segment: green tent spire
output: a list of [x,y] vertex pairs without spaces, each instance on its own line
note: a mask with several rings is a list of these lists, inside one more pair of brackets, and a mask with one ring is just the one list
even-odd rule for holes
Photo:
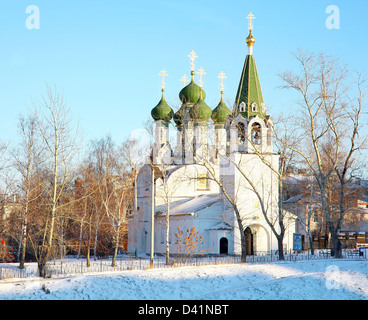
[[255,59],[253,55],[253,47],[255,40],[252,34],[252,30],[250,28],[250,33],[247,39],[247,42],[249,50],[248,54],[246,57],[240,80],[236,96],[234,110],[234,116],[236,117],[240,113],[244,117],[248,119],[252,117],[257,115],[262,118],[264,118],[266,114],[265,106],[258,74]]

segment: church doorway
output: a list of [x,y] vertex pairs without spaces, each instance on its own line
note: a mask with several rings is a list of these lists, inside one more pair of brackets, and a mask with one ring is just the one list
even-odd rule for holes
[[246,241],[246,254],[249,255],[254,255],[254,235],[249,227],[247,227],[244,232]]
[[222,237],[220,240],[220,254],[228,254],[228,239],[226,237]]

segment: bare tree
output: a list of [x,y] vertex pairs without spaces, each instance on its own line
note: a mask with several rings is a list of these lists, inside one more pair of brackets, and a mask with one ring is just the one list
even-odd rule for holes
[[5,157],[5,155],[8,149],[9,145],[10,144],[0,140],[0,170],[4,169],[7,165],[4,163]]
[[112,261],[112,266],[115,266],[118,249],[120,244],[122,228],[126,225],[127,212],[132,209],[132,204],[134,195],[133,184],[134,178],[131,172],[126,172],[126,167],[121,160],[121,155],[118,151],[111,138],[108,136],[93,143],[93,152],[95,159],[99,188],[98,192],[107,218],[111,225],[113,233],[114,245],[114,251]]
[[66,104],[63,97],[54,89],[47,87],[47,94],[43,97],[40,105],[34,105],[36,120],[42,143],[45,148],[45,154],[43,164],[48,173],[49,181],[45,181],[48,198],[48,214],[45,218],[44,236],[37,256],[39,272],[40,276],[44,276],[45,268],[46,264],[50,257],[53,247],[55,224],[60,207],[64,205],[60,201],[64,193],[69,182],[73,180],[76,167],[73,162],[80,146],[80,133],[77,126],[75,130],[72,125],[72,120],[70,116],[70,111]]
[[207,170],[209,174],[208,178],[216,183],[219,187],[222,193],[226,199],[233,209],[235,214],[236,219],[240,237],[241,245],[241,262],[244,263],[246,262],[247,249],[246,248],[246,238],[244,233],[245,227],[244,220],[241,215],[237,200],[236,194],[233,195],[227,187],[221,180],[213,164],[205,159],[202,159],[201,165],[203,165]]
[[183,182],[183,178],[179,179],[172,178],[172,172],[175,171],[173,166],[162,163],[160,164],[154,165],[155,177],[157,180],[155,184],[156,190],[156,199],[163,201],[162,211],[165,215],[165,222],[166,232],[165,239],[166,247],[165,249],[166,263],[168,266],[171,262],[170,261],[170,210],[173,199],[179,185]]
[[[283,84],[282,88],[293,89],[300,97],[299,106],[301,111],[300,116],[295,115],[295,124],[299,131],[300,147],[290,146],[284,141],[285,145],[299,155],[312,172],[319,187],[321,204],[331,236],[336,258],[341,256],[341,245],[338,238],[347,208],[346,199],[346,187],[353,176],[360,152],[366,147],[367,140],[365,136],[359,134],[362,130],[361,120],[366,88],[365,80],[359,74],[353,87],[351,81],[352,77],[347,67],[340,64],[338,60],[324,54],[315,54],[299,50],[295,57],[300,67],[300,72],[285,72],[280,75]],[[332,184],[338,189],[338,208],[328,201],[328,190],[331,181],[337,177],[337,183]],[[313,150],[311,158],[308,150]]]
[[[80,256],[82,247],[83,235],[83,229],[85,224],[87,224],[88,231],[87,242],[86,263],[88,268],[90,265],[90,259],[91,243],[92,235],[93,217],[97,214],[96,195],[96,191],[98,190],[96,177],[95,172],[91,163],[87,161],[87,164],[81,168],[80,173],[82,177],[76,180],[76,190],[77,194],[76,197],[82,199],[77,205],[81,214],[80,225],[79,238],[78,257]],[[97,234],[98,227],[97,225],[96,230]]]
[[[197,164],[203,165],[207,170],[210,175],[210,179],[216,182],[223,194],[234,211],[240,235],[241,253],[241,261],[245,263],[247,252],[247,244],[244,232],[247,223],[246,218],[241,212],[241,204],[238,198],[238,194],[241,190],[246,189],[254,193],[257,199],[264,218],[278,241],[278,252],[280,261],[284,259],[283,241],[287,225],[285,224],[284,217],[286,213],[283,207],[283,183],[287,168],[293,160],[293,152],[281,144],[276,144],[279,156],[279,163],[275,164],[269,153],[264,153],[259,150],[251,137],[243,136],[251,147],[255,156],[250,158],[250,161],[260,159],[264,169],[261,177],[255,180],[250,174],[251,170],[248,171],[244,168],[249,168],[255,165],[247,162],[248,157],[243,157],[242,153],[237,161],[229,154],[222,151],[217,155],[225,163],[230,163],[240,175],[244,179],[239,179],[237,186],[233,180],[230,186],[219,178],[214,165],[208,157],[201,158],[195,157]],[[263,178],[270,178],[272,175],[277,180],[278,190],[278,198],[273,200],[273,194],[265,192]],[[284,126],[280,132],[287,141],[294,145],[291,141],[294,136],[289,131],[286,122],[281,122]],[[273,211],[276,203],[277,214],[275,218]]]
[[30,203],[39,198],[42,194],[38,184],[38,170],[42,156],[42,150],[37,132],[37,123],[34,115],[28,115],[27,118],[19,115],[18,129],[20,137],[19,147],[11,152],[11,155],[13,159],[15,168],[20,173],[20,199],[22,207],[20,215],[21,227],[21,231],[19,245],[19,268],[23,270],[24,266],[27,242],[28,226],[28,220],[30,212]]

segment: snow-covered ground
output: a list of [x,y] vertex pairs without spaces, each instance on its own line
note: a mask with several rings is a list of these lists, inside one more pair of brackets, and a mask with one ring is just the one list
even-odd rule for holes
[[356,300],[368,298],[368,260],[341,260],[329,259],[327,260],[288,261],[287,262],[235,264],[192,267],[162,268],[146,270],[129,270],[125,271],[76,276],[60,279],[44,279],[40,280],[35,278],[0,280],[0,299],[55,300],[158,300],[241,300],[245,299],[254,300],[258,299],[267,300],[308,300],[325,299],[329,300],[342,299]]

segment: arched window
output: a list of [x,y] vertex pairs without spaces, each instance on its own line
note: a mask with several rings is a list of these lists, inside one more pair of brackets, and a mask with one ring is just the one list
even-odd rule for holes
[[222,254],[228,254],[228,239],[226,237],[222,237],[220,240],[220,248],[219,253]]
[[251,105],[251,111],[253,112],[257,112],[257,103],[255,102],[254,101]]
[[244,231],[245,236],[246,240],[246,254],[249,255],[254,255],[254,235],[249,227],[247,227]]
[[252,126],[251,137],[251,142],[256,145],[260,145],[261,143],[261,126],[260,124],[255,122]]
[[237,124],[238,136],[238,144],[240,145],[244,145],[246,137],[245,134],[245,128],[244,123],[240,122]]

